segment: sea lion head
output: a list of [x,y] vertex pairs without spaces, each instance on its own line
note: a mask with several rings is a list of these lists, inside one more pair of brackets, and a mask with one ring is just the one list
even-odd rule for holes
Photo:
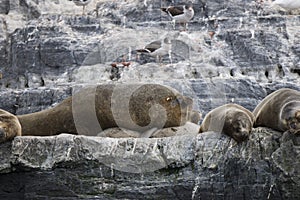
[[[193,100],[190,98],[182,95],[178,92],[172,88],[165,86],[157,84],[146,84],[139,87],[131,96],[129,104],[131,117],[136,124],[142,127],[144,127],[151,123],[154,126],[160,126],[160,128],[179,126],[185,124],[189,119],[192,112],[192,108]],[[164,122],[163,127],[161,127],[161,122]]]
[[289,130],[291,133],[296,134],[300,134],[300,101],[291,101],[293,102],[289,102],[283,106],[283,107],[280,114],[280,119],[284,125],[286,130]]
[[21,126],[16,116],[6,111],[0,109],[0,143],[4,142],[16,136],[20,136],[21,134]]
[[241,142],[247,140],[252,130],[253,122],[253,121],[250,116],[248,116],[245,112],[237,111],[236,112],[228,113],[227,114],[224,125],[223,132],[228,135],[230,136],[238,142]]

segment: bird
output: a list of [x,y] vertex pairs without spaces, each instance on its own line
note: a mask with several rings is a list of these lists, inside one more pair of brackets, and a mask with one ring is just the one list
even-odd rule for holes
[[277,5],[287,10],[291,10],[298,9],[300,8],[300,0],[276,0],[272,2],[273,5]]
[[161,40],[157,40],[152,42],[148,44],[142,49],[135,50],[139,53],[145,53],[151,56],[156,57],[156,58],[160,63],[161,61],[161,57],[168,54],[170,55],[171,51],[171,40],[167,37],[166,37]]
[[187,23],[194,17],[194,12],[193,5],[191,1],[190,1],[185,4],[180,6],[176,6],[162,7],[161,9],[162,11],[167,13],[172,19],[174,23],[174,30],[175,28],[175,23],[183,23],[184,27],[185,27],[184,29],[185,31],[187,27]]
[[68,1],[72,1],[76,4],[75,5],[79,6],[83,6],[83,10],[82,15],[86,14],[85,13],[85,6],[91,2],[91,0],[70,0]]

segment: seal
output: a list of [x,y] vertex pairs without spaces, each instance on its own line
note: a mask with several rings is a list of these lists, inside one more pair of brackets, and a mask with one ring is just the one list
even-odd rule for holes
[[253,112],[255,119],[254,127],[260,127],[258,126],[267,127],[279,131],[284,132],[288,130],[294,134],[300,134],[300,92],[296,90],[287,88],[282,88],[270,94],[263,99],[256,107]]
[[254,116],[252,112],[241,106],[236,104],[226,104],[212,110],[206,115],[201,124],[199,132],[200,133],[208,131],[212,131],[226,134],[234,139],[238,142],[241,142],[247,139],[251,133],[254,121]]
[[152,133],[148,130],[157,130],[163,128],[180,126],[186,123],[187,121],[200,119],[200,113],[197,118],[197,112],[192,110],[193,101],[191,98],[181,95],[179,92],[172,88],[158,84],[120,84],[116,85],[110,84],[87,87],[80,90],[54,107],[37,112],[23,115],[16,115],[22,127],[22,135],[44,136],[55,135],[62,133],[79,134],[94,136],[106,129],[114,127],[119,127],[139,132],[141,137],[150,137]]
[[5,141],[13,139],[16,136],[20,136],[21,134],[21,126],[17,117],[14,115],[4,110],[0,109],[0,143],[4,142]]

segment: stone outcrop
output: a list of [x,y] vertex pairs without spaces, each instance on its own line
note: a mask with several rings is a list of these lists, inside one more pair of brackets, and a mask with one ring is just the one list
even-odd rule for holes
[[[252,110],[261,98],[271,91],[264,89],[270,85],[279,85],[293,87],[298,87],[299,83],[299,15],[289,15],[252,1],[223,2],[219,1],[195,1],[195,16],[189,24],[189,30],[185,32],[179,32],[180,26],[173,30],[169,17],[160,11],[160,7],[172,4],[167,1],[139,1],[133,0],[122,2],[100,1],[94,1],[87,6],[88,15],[81,17],[81,7],[75,6],[73,2],[60,0],[48,2],[44,1],[25,0],[20,2],[10,1],[5,1],[1,7],[9,8],[9,12],[4,12],[1,17],[0,59],[1,81],[1,88],[7,90],[39,88],[53,90],[63,87],[68,92],[74,85],[81,84],[108,83],[112,78],[116,82],[148,82],[155,81],[169,84],[175,86],[185,85],[178,90],[200,96],[204,93],[203,85],[212,93],[218,91],[209,98],[202,98],[196,99],[198,108],[205,113],[212,107],[234,100]],[[143,55],[138,59],[135,50],[141,48],[148,43],[166,36],[172,38],[172,50],[171,57],[165,55],[162,60],[163,64],[156,63],[154,58]],[[16,113],[30,112],[27,104],[21,105],[15,110],[4,102],[1,107]],[[243,91],[250,90],[253,96],[250,100],[247,95],[234,93],[235,85],[245,85]],[[129,67],[121,67],[117,70],[112,69],[111,64],[124,60],[131,62]],[[43,102],[52,97],[47,97],[42,99],[33,106],[42,110],[50,104]],[[207,101],[216,97],[224,100],[207,107]],[[254,84],[256,94],[249,88]],[[215,33],[213,37],[208,36],[210,32]]]
[[[87,15],[82,16],[82,8],[67,0],[46,1],[42,0],[2,0],[0,7],[0,108],[16,114],[30,113],[51,107],[71,95],[75,88],[91,84],[135,82],[153,82],[172,86],[182,93],[194,99],[196,109],[204,115],[213,108],[231,102],[237,103],[251,110],[268,94],[277,89],[284,87],[300,89],[300,21],[299,11],[288,12],[271,7],[266,1],[238,0],[232,1],[210,0],[194,0],[195,15],[188,27],[188,32],[180,31],[180,25],[176,25],[174,30],[170,18],[160,11],[160,7],[182,3],[178,0],[171,1],[163,0],[92,1],[86,8]],[[63,135],[52,137],[18,137],[13,142],[0,145],[0,199],[13,199],[163,199],[298,199],[300,189],[298,166],[299,138],[287,133],[283,134],[259,127],[254,132],[248,142],[237,144],[228,137],[214,133],[208,133],[197,135],[188,131],[184,135],[166,138],[136,139],[138,138],[120,139]],[[168,36],[172,43],[171,53],[162,57],[162,63],[157,63],[155,58],[147,55],[138,55],[135,50],[142,48],[148,43]],[[130,62],[129,67],[123,66],[122,61]],[[111,64],[116,64],[117,68],[112,68]]]
[[1,195],[7,199],[14,197],[24,197],[30,199],[52,198],[69,199],[154,199],[158,198],[169,199],[296,199],[300,195],[298,189],[300,185],[297,167],[299,163],[299,138],[294,136],[287,132],[283,134],[264,128],[256,128],[248,141],[238,144],[227,136],[211,132],[200,134],[189,134],[173,137],[144,139],[140,138],[123,139],[95,137],[62,135],[49,137],[16,137],[12,143],[1,144],[0,148],[1,160],[0,171],[5,174],[1,175],[0,183]]

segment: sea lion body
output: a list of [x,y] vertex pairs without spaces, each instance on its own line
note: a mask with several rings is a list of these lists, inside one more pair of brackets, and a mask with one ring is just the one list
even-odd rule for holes
[[240,105],[234,104],[226,104],[216,108],[210,111],[205,117],[200,127],[199,133],[208,131],[212,131],[226,134],[234,139],[239,142],[246,140],[249,136],[252,130],[253,125],[254,121],[254,117],[252,113],[248,110]]
[[20,136],[21,134],[21,126],[16,116],[6,111],[0,109],[0,143],[4,142],[4,141],[12,139],[16,136]]
[[181,95],[175,90],[166,86],[155,84],[131,84],[109,85],[103,85],[93,86],[79,90],[73,96],[66,99],[53,108],[34,113],[17,116],[22,126],[22,135],[54,135],[62,133],[80,134],[93,136],[106,129],[114,127],[118,127],[140,132],[142,137],[142,133],[155,127],[156,129],[169,127],[180,126],[184,124],[190,119],[196,117],[190,117],[196,113],[192,111],[192,99]]
[[300,133],[300,92],[295,90],[286,88],[282,88],[270,94],[263,99],[256,107],[253,112],[255,119],[254,127],[260,127],[258,126],[268,127],[278,131],[282,131],[283,132],[289,130],[293,133]]

